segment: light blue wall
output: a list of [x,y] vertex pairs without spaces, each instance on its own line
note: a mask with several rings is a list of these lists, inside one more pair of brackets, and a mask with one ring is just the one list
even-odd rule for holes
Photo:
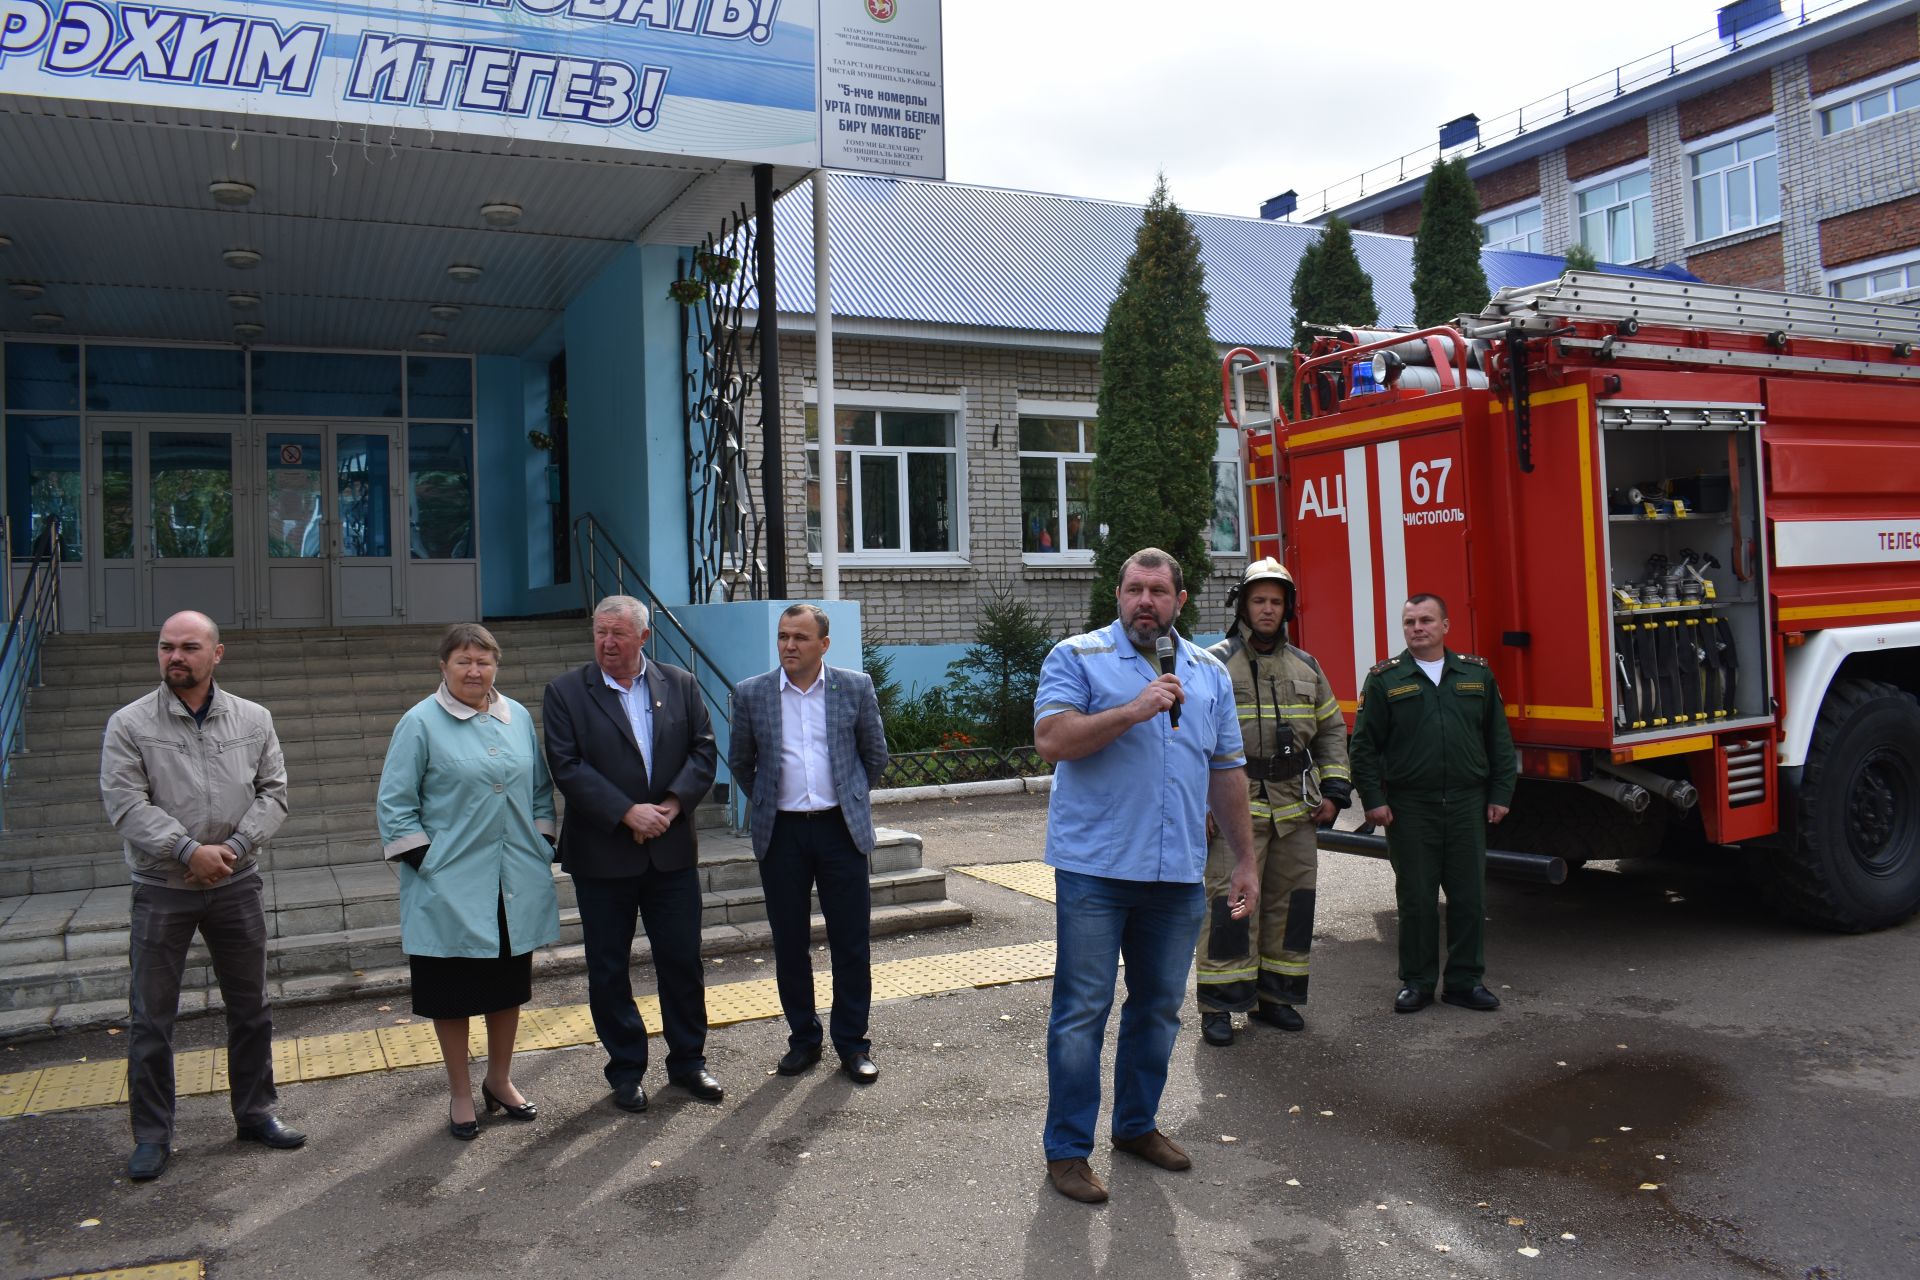
[[882,646],[882,653],[891,659],[891,674],[894,681],[909,697],[946,683],[948,664],[964,655],[968,646],[961,644]]

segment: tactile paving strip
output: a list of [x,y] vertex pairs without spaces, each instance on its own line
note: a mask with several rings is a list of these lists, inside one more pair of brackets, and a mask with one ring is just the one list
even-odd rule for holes
[[1039,860],[1007,863],[954,866],[948,869],[1049,902],[1057,901],[1053,869]]
[[[287,1083],[440,1063],[441,1053],[432,1023],[422,1021],[273,1043],[275,1080]],[[1055,961],[1054,943],[1042,941],[974,951],[907,958],[873,966],[873,989],[876,1000],[908,998],[1052,977]],[[65,1064],[0,1076],[0,1117],[110,1105],[126,1101],[125,1063],[117,1060]],[[516,1043],[519,1048],[557,1048],[590,1043],[596,1038],[587,1004],[523,1010]],[[720,1026],[781,1016],[776,978],[765,978],[707,987],[708,1022]],[[176,1057],[176,1089],[179,1094],[225,1093],[229,1086],[225,1049],[184,1052]],[[650,1034],[660,1034],[661,1020],[657,996],[647,995],[635,1001]],[[91,1274],[146,1277],[199,1276],[198,1262],[164,1265],[197,1268],[191,1272],[142,1269]],[[470,1022],[469,1048],[476,1058],[485,1053],[484,1019]],[[1039,862],[962,870],[1039,869],[1051,890],[1051,870]],[[817,998],[831,1004],[830,976],[822,972],[816,983]]]
[[54,1278],[54,1280],[202,1280],[206,1273],[203,1264],[198,1260],[187,1260],[76,1274]]

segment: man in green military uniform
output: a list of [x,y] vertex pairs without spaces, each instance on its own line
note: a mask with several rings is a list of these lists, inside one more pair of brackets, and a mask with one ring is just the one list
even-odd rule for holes
[[1198,946],[1197,991],[1204,1040],[1222,1047],[1233,1042],[1232,1012],[1248,1012],[1252,1018],[1292,1032],[1305,1027],[1297,1007],[1306,1002],[1317,876],[1316,824],[1329,824],[1351,796],[1345,727],[1330,685],[1313,657],[1286,642],[1286,624],[1294,615],[1295,584],[1289,572],[1274,558],[1250,563],[1229,602],[1236,615],[1225,640],[1209,649],[1231,676],[1248,763],[1249,804],[1261,891],[1258,917],[1234,920],[1229,909],[1235,854],[1217,834],[1210,840],[1205,880],[1211,911]]
[[1384,829],[1395,874],[1399,921],[1399,964],[1402,987],[1393,1003],[1396,1012],[1415,1013],[1433,1001],[1440,924],[1435,890],[1446,894],[1447,960],[1440,997],[1447,1003],[1482,1011],[1497,1009],[1500,999],[1484,986],[1484,895],[1486,829],[1506,816],[1517,779],[1516,755],[1495,679],[1484,658],[1447,651],[1444,640],[1450,626],[1444,601],[1432,594],[1414,594],[1403,607],[1403,631],[1409,649],[1371,669],[1364,683],[1352,743],[1352,773],[1369,821]]

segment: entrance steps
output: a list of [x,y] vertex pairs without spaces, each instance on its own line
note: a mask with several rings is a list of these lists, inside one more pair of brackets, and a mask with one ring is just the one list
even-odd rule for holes
[[[435,651],[442,629],[436,626],[279,632],[230,632],[219,676],[224,686],[272,710],[288,763],[291,811],[261,862],[269,919],[269,973],[274,999],[289,1003],[406,987],[407,965],[399,945],[398,872],[381,858],[373,802],[389,733],[402,712],[436,687]],[[15,758],[0,836],[0,1039],[125,1020],[128,977],[128,875],[119,839],[105,819],[98,793],[99,747],[110,712],[159,684],[152,636],[54,637],[47,644],[44,688],[33,692],[27,719],[27,751]],[[747,838],[726,830],[724,808],[712,802],[700,806],[703,949],[715,954],[767,946],[764,900]],[[970,913],[947,899],[944,873],[923,867],[920,839],[907,831],[883,830],[871,865],[875,934],[967,922]],[[504,651],[498,686],[538,716],[545,683],[591,657],[584,619],[490,624]],[[535,960],[545,970],[580,968],[579,928],[570,879],[555,868],[563,937]],[[195,942],[183,991],[182,1012],[219,1005],[205,951]],[[648,956],[644,938],[636,940],[636,957]]]

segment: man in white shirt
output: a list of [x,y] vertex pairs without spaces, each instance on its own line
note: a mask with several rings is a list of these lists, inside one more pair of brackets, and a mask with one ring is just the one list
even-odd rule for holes
[[868,792],[884,774],[888,755],[872,679],[862,672],[825,665],[824,656],[830,645],[828,615],[814,604],[795,604],[780,616],[776,637],[779,669],[742,681],[735,690],[728,762],[734,781],[750,798],[752,839],[763,885],[782,1005],[790,1027],[789,1050],[777,1064],[782,1075],[798,1075],[820,1059],[824,1032],[815,1009],[810,956],[810,896],[817,891],[825,922],[832,967],[831,1041],[849,1078],[864,1085],[878,1078],[867,1033],[871,1000],[869,858],[875,843]]

